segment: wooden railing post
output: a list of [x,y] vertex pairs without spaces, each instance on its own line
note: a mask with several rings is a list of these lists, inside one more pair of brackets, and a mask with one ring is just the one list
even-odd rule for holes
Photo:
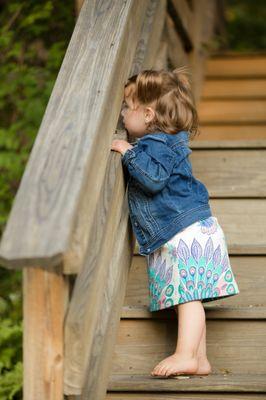
[[28,267],[23,270],[23,378],[23,398],[26,400],[63,400],[63,373],[64,345],[63,334],[64,318],[68,303],[68,277],[62,275],[62,267],[56,270],[50,271],[36,267]]

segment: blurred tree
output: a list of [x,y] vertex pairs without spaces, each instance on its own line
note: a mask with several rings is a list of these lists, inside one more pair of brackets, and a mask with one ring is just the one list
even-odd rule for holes
[[226,33],[227,49],[234,51],[244,52],[261,51],[266,50],[266,0],[227,0],[225,9],[226,25]]

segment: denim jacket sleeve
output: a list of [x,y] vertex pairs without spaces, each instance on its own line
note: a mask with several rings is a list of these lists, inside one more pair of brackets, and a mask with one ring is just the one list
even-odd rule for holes
[[168,147],[166,143],[158,138],[154,138],[150,137],[144,137],[132,148],[127,150],[122,157],[122,162],[127,168],[130,175],[140,184],[144,191],[153,194],[162,190],[166,185],[169,179],[175,163],[176,161],[176,154]]

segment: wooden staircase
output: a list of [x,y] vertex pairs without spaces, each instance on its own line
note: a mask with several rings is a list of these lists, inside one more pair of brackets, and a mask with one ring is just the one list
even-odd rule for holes
[[266,399],[266,215],[266,56],[256,55],[236,56],[230,55],[212,57],[207,64],[207,74],[199,109],[202,133],[191,145],[193,151],[191,158],[194,174],[207,185],[210,193],[212,210],[223,228],[226,236],[233,270],[240,289],[240,295],[205,304],[207,329],[207,355],[214,371],[208,376],[194,376],[165,379],[150,376],[150,372],[157,363],[174,351],[177,338],[177,320],[174,310],[164,310],[151,313],[148,307],[148,286],[145,257],[138,255],[136,246],[130,272],[113,360],[111,375],[106,399],[113,400],[140,399],[155,400],[172,399]]
[[159,379],[148,375],[155,364],[173,351],[177,333],[177,322],[173,310],[152,313],[148,311],[148,290],[145,261],[134,246],[126,195],[126,182],[119,153],[110,150],[114,138],[128,139],[120,118],[124,84],[128,78],[144,69],[170,69],[185,65],[190,68],[194,97],[199,102],[205,74],[206,46],[214,33],[219,33],[222,9],[220,0],[136,0],[96,1],[84,0],[80,13],[22,178],[0,245],[0,264],[9,269],[23,269],[23,397],[28,400],[63,400],[144,399],[188,399],[263,399],[266,391],[265,278],[266,243],[265,180],[265,63],[265,57],[215,57],[207,63],[207,78],[199,106],[202,134],[193,144],[192,160],[195,175],[205,182],[210,192],[212,208],[226,234],[233,268],[241,292],[239,296],[206,305],[208,355],[214,371],[211,376],[173,379]]

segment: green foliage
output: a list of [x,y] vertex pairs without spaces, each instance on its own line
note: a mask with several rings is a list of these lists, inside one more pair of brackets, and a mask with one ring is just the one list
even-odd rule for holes
[[22,311],[21,275],[21,271],[11,272],[0,267],[0,352],[0,400],[11,399],[22,399]]
[[26,164],[52,89],[70,38],[74,27],[74,2],[69,0],[62,2],[58,0],[53,1],[43,0],[30,0],[24,1],[13,0],[6,1],[0,16],[0,73],[1,77],[0,98],[0,213],[0,234],[2,233]]
[[266,26],[265,22],[266,18],[266,4],[265,0],[228,0],[226,4],[226,19],[227,45],[229,49],[241,52],[252,51],[261,51],[266,49]]
[[[7,0],[0,3],[0,74],[1,78],[0,95],[0,236],[2,234],[24,170],[44,113],[49,98],[75,24],[74,5],[74,0]],[[10,271],[0,267],[0,400],[22,399],[22,291],[21,287],[22,277],[21,271]]]
[[19,398],[22,398],[22,362],[17,360],[22,360],[22,323],[20,322],[15,323],[10,319],[1,319],[0,340],[0,400]]

